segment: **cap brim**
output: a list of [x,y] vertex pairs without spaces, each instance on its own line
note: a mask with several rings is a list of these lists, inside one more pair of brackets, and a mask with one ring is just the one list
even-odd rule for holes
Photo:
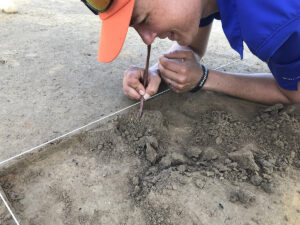
[[100,62],[107,63],[113,61],[119,54],[125,41],[129,26],[131,18],[134,5],[134,1],[129,1],[126,5],[113,15],[110,17],[102,21],[102,24],[100,40],[98,54],[98,59]]

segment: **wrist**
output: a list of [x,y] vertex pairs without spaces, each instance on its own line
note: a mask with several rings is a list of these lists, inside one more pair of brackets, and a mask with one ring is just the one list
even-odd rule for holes
[[203,87],[206,82],[208,77],[209,71],[207,67],[203,65],[201,65],[202,69],[202,75],[200,80],[195,87],[191,90],[189,91],[192,93],[194,93],[203,88]]

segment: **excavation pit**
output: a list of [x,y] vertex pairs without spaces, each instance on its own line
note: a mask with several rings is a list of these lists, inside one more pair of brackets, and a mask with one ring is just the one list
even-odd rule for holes
[[1,169],[0,185],[21,224],[35,225],[46,224],[70,224],[74,225],[93,224],[229,224],[299,224],[300,218],[300,132],[300,119],[299,106],[286,107],[279,105],[268,107],[209,93],[194,95],[181,95],[170,94],[146,103],[143,116],[139,119],[137,107],[100,124],[96,127],[79,133],[47,146],[39,151],[10,163]]

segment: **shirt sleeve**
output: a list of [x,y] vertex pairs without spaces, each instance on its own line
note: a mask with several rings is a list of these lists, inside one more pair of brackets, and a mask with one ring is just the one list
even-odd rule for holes
[[218,20],[222,19],[220,17],[220,13],[218,12],[216,13],[215,13],[207,17],[201,19],[200,22],[199,27],[203,27],[207,26],[212,23],[214,19],[218,19]]
[[293,33],[279,48],[273,55],[268,62],[268,65],[275,79],[280,87],[287,90],[298,90],[298,83],[300,80],[300,30]]

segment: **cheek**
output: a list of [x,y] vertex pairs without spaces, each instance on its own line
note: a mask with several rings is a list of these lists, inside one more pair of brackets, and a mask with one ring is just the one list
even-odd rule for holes
[[194,38],[197,34],[199,29],[199,25],[198,21],[194,19],[189,21],[187,20],[182,23],[181,24],[179,30],[180,35],[182,35],[187,42],[191,43]]
[[197,21],[199,20],[195,17],[190,16],[190,17],[185,18],[181,23],[181,26],[183,30],[189,33],[192,33],[196,31],[197,32],[199,27],[200,21],[201,20]]
[[169,30],[165,22],[166,21],[162,21],[151,19],[153,20],[150,20],[148,24],[145,26],[149,29],[159,34],[169,31]]
[[[174,30],[174,22],[172,18],[174,17],[172,14],[168,13],[161,7],[161,9],[156,10],[152,13],[150,19],[149,17],[149,21],[148,28],[149,28],[156,31],[157,33],[161,33],[170,32],[173,28]],[[169,15],[166,15],[167,14]]]

